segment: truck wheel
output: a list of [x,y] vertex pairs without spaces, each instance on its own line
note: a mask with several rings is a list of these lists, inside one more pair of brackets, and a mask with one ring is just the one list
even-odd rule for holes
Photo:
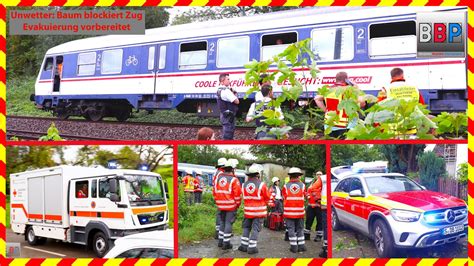
[[376,249],[377,253],[380,258],[390,258],[394,256],[396,252],[394,245],[394,241],[390,231],[387,226],[386,223],[379,219],[374,222],[373,229],[374,242]]
[[39,239],[35,234],[33,228],[31,226],[27,228],[26,236],[28,244],[34,246],[39,244]]
[[338,218],[337,214],[333,206],[331,213],[331,219],[332,229],[335,231],[341,230],[343,227],[340,222]]
[[93,250],[95,253],[97,257],[101,258],[109,251],[110,245],[109,247],[109,242],[107,238],[104,233],[100,232],[98,232],[94,235],[92,244],[93,246]]

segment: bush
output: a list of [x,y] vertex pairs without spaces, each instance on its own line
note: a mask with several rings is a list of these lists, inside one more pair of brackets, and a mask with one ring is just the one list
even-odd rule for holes
[[418,160],[419,168],[420,181],[423,186],[430,190],[438,191],[438,182],[439,178],[443,178],[446,177],[446,167],[445,162],[443,158],[439,157],[433,152],[426,152],[421,155]]

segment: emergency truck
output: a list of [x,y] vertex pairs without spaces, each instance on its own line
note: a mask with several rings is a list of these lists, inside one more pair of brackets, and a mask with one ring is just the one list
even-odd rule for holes
[[24,234],[27,241],[30,245],[44,244],[48,238],[66,242],[80,244],[92,249],[98,257],[103,257],[112,246],[115,239],[131,234],[148,231],[166,229],[168,225],[169,215],[167,203],[168,189],[159,174],[145,171],[117,169],[95,168],[72,166],[59,166],[55,167],[17,173],[10,175],[11,223],[12,231],[18,234]]

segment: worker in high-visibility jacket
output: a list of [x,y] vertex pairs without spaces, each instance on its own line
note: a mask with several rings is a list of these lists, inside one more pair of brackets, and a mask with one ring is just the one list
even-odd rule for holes
[[283,213],[283,203],[281,190],[280,185],[280,179],[277,177],[273,177],[272,180],[273,185],[271,186],[269,191],[270,195],[270,197],[269,206],[273,209],[272,211],[279,213]]
[[321,202],[322,218],[323,238],[323,243],[322,250],[319,254],[319,256],[323,258],[327,258],[327,249],[328,245],[327,236],[327,226],[328,228],[327,219],[327,191],[326,182],[323,182],[322,186],[321,195]]
[[[342,101],[343,95],[342,91],[345,91],[347,88],[352,87],[357,88],[357,85],[351,82],[348,78],[348,74],[345,72],[340,72],[336,74],[335,83],[329,87],[329,93],[325,96],[321,95],[317,95],[314,99],[317,106],[325,112],[325,128],[329,126],[327,123],[330,119],[331,112],[335,112],[338,118],[334,123],[334,124],[331,128],[330,137],[337,138],[342,137],[351,127],[355,126],[356,120],[350,122],[346,112],[342,109],[338,108],[340,102]],[[359,105],[360,105],[364,102],[362,98],[357,100]]]
[[311,228],[315,218],[316,218],[316,235],[314,241],[321,241],[323,235],[322,222],[321,199],[322,181],[321,177],[323,172],[318,171],[314,179],[313,183],[309,186],[307,190],[307,194],[308,204],[306,208],[306,217],[304,233],[305,237],[305,240],[309,240],[310,236]]
[[[421,104],[425,104],[423,97],[417,87],[411,84],[407,83],[405,79],[403,70],[400,68],[393,68],[390,73],[391,75],[391,81],[390,85],[385,87],[381,89],[378,96],[378,100],[381,101],[393,99],[408,101],[415,101]],[[391,127],[393,132],[397,135],[399,135],[402,133],[396,131],[397,125],[395,122]],[[413,135],[417,133],[416,128],[412,128],[406,132],[406,134]],[[422,111],[417,108],[414,110],[422,115]],[[403,120],[398,123],[402,124]]]
[[216,205],[220,212],[220,223],[218,241],[218,247],[222,247],[223,250],[232,249],[232,245],[230,241],[232,233],[232,225],[235,221],[236,217],[236,212],[241,203],[241,185],[238,179],[233,172],[233,163],[228,160],[227,161],[223,169],[225,171],[218,174],[214,186],[213,194]]
[[[216,180],[217,175],[224,171],[223,168],[225,165],[227,161],[227,159],[225,158],[219,158],[217,162],[216,169],[216,170],[212,178],[212,189],[214,189],[214,185]],[[220,213],[219,208],[216,213],[215,238],[216,239],[218,239],[219,234],[220,220]]]
[[198,170],[195,171],[196,177],[195,175],[194,192],[194,200],[196,204],[201,204],[202,200],[202,195],[204,187],[204,180],[202,176],[202,171]]
[[186,170],[186,175],[182,180],[184,186],[184,190],[186,202],[188,205],[192,205],[194,201],[194,191],[195,179],[192,174],[192,171],[188,170]]
[[257,165],[251,165],[246,174],[248,176],[248,180],[242,185],[242,193],[244,204],[244,219],[242,224],[243,232],[241,239],[241,243],[238,249],[243,252],[247,252],[249,254],[254,254],[258,253],[257,242],[258,244],[258,235],[262,228],[263,221],[267,216],[267,205],[270,198],[266,184],[260,180],[260,169],[262,168]]
[[290,181],[284,185],[282,191],[284,203],[284,211],[283,215],[288,231],[288,238],[290,242],[290,251],[294,253],[306,251],[305,240],[303,232],[305,212],[304,204],[305,202],[305,187],[304,183],[300,181],[300,177],[303,175],[302,170],[296,167],[292,167],[289,171]]

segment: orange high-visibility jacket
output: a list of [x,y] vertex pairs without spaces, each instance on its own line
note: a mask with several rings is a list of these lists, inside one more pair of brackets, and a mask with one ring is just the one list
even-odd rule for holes
[[348,117],[344,110],[339,110],[338,107],[339,104],[342,99],[342,95],[336,96],[336,92],[339,87],[343,87],[348,86],[344,83],[336,83],[330,87],[331,89],[330,93],[325,97],[326,106],[325,119],[329,118],[328,117],[328,113],[332,111],[335,111],[339,117],[339,121],[335,123],[334,127],[345,128],[346,128],[348,124]]
[[195,177],[194,179],[194,177],[190,175],[186,175],[183,179],[182,181],[184,185],[184,191],[187,192],[194,192]]
[[241,202],[241,186],[239,180],[233,174],[229,173],[222,173],[224,172],[218,174],[214,186],[213,194],[215,202],[219,210],[224,211],[234,211],[240,206]]
[[274,185],[270,187],[269,192],[270,196],[270,200],[268,205],[271,207],[275,207],[275,202],[277,193],[276,192],[277,189],[280,189],[280,193],[281,195],[281,190],[278,186],[278,188]]
[[304,218],[305,214],[304,201],[305,203],[305,185],[300,180],[296,179],[289,180],[291,181],[284,185],[282,190],[282,194],[284,202],[284,212],[283,214],[284,218],[296,219],[300,218]]
[[262,218],[267,216],[267,203],[270,198],[268,190],[264,182],[256,178],[249,178],[249,180],[244,183],[242,187],[242,191],[244,202],[244,218]]
[[318,177],[318,179],[310,186],[309,186],[307,191],[308,205],[314,208],[322,205],[320,203],[321,197],[322,185],[322,181],[320,177]]

